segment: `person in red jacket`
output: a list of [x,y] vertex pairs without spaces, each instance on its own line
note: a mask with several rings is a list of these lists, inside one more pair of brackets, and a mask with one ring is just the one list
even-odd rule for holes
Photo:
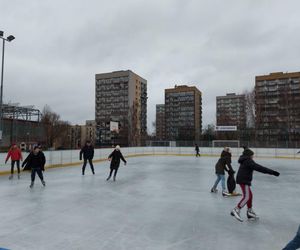
[[13,144],[9,151],[8,152],[5,162],[5,165],[9,159],[10,157],[11,159],[11,174],[9,178],[10,179],[14,178],[13,177],[14,172],[14,168],[15,164],[17,165],[18,173],[18,179],[20,179],[20,159],[21,161],[23,160],[21,151],[16,144]]

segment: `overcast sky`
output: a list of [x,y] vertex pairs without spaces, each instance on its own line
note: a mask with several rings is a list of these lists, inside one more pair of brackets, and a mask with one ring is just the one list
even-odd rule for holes
[[254,87],[255,75],[268,74],[275,71],[300,71],[300,1],[296,0],[234,0],[204,0],[112,0],[108,1],[92,0],[25,0],[0,0],[0,30],[6,31],[6,35],[14,34],[16,40],[6,45],[5,60],[4,101],[27,105],[32,104],[41,110],[46,103],[65,120],[75,123],[83,124],[86,119],[94,119],[95,107],[95,74],[99,73],[130,69],[148,80],[148,128],[152,131],[151,124],[155,119],[155,105],[164,102],[164,89],[179,84],[195,85],[203,92],[203,125],[215,122],[215,96],[233,92],[241,93]]

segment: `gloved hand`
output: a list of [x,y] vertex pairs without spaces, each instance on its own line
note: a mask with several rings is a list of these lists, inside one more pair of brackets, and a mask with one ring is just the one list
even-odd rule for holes
[[278,177],[280,174],[279,172],[275,171],[273,173],[274,176]]

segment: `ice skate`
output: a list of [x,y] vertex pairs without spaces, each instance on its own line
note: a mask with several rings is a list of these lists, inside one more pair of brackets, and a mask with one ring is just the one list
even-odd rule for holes
[[34,182],[31,182],[30,186],[28,187],[33,188],[34,184]]
[[259,219],[259,218],[253,210],[254,209],[250,208],[247,210],[247,218],[250,220],[255,220]]
[[231,194],[226,191],[222,191],[222,195],[225,197],[231,196]]
[[217,193],[218,191],[216,188],[212,188],[211,191],[211,193]]
[[18,179],[20,179],[20,174],[18,174]]
[[9,180],[12,180],[13,179],[13,175],[10,175],[9,178]]
[[109,181],[111,177],[110,176],[105,180],[108,181]]
[[46,185],[45,181],[43,180],[41,181],[43,186],[45,187]]
[[243,220],[240,216],[240,209],[239,208],[235,208],[231,211],[231,215],[235,217],[238,221],[243,222]]

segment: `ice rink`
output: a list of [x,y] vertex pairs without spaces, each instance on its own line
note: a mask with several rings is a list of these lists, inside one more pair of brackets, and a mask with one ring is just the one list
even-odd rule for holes
[[[272,176],[255,173],[253,183],[254,209],[260,217],[259,221],[253,222],[245,221],[241,223],[229,215],[231,210],[241,197],[223,198],[221,194],[211,194],[210,189],[215,180],[214,167],[217,158],[207,157],[200,158],[172,156],[148,156],[128,158],[128,165],[120,168],[117,182],[105,181],[109,170],[109,162],[95,163],[96,176],[92,176],[88,166],[86,175],[82,177],[80,167],[69,167],[47,170],[45,174],[46,188],[42,187],[38,178],[33,189],[29,190],[30,178],[28,173],[22,175],[21,179],[9,181],[7,176],[0,176],[0,208],[1,214],[0,247],[16,250],[23,249],[73,249],[95,250],[106,249],[115,250],[124,249],[163,250],[167,249],[186,250],[215,250],[219,249],[226,250],[271,250],[282,249],[295,234],[300,221],[300,160],[256,159],[258,163],[277,170],[282,174],[279,178]],[[238,169],[237,159],[233,158],[233,168]],[[246,208],[241,213],[245,220]]]

